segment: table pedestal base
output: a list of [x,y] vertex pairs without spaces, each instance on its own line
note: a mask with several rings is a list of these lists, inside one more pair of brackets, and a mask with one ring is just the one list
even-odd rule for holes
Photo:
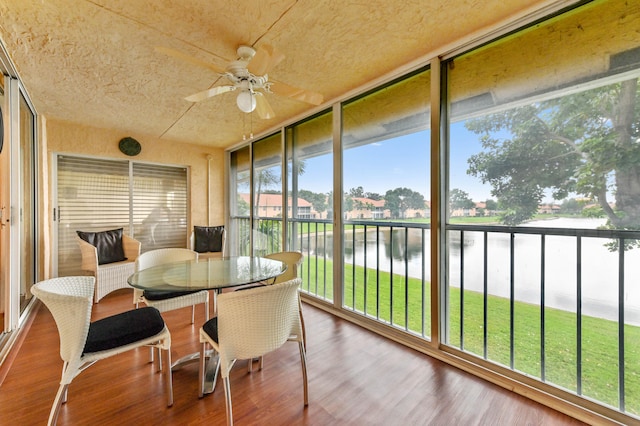
[[[212,394],[215,388],[219,371],[219,355],[212,350],[208,350],[205,355],[206,358],[205,363],[205,374],[203,394]],[[200,352],[194,352],[179,359],[172,363],[171,370],[174,371],[188,364],[195,362],[199,362],[200,358]]]
[[220,362],[218,354],[214,354],[210,351],[205,362],[205,374],[203,392],[204,395],[210,394],[214,391],[217,381],[218,376],[220,369]]

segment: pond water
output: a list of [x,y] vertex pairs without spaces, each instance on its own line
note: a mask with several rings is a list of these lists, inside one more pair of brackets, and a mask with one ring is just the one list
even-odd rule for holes
[[[545,249],[544,292],[545,306],[576,312],[579,299],[583,315],[618,320],[619,292],[619,253],[608,249],[605,245],[609,240],[598,238],[581,238],[581,264],[578,272],[577,237],[546,236]],[[387,228],[378,233],[377,240],[375,229],[357,231],[355,236],[350,232],[345,234],[345,262],[353,264],[355,252],[355,264],[401,274],[405,273],[405,250],[407,261],[408,276],[430,280],[430,230],[411,229],[406,235],[404,229],[395,229],[392,236]],[[462,247],[464,259],[464,289],[484,292],[484,237],[482,232],[465,232],[461,243],[459,232],[453,230],[450,234],[448,272],[450,286],[459,287],[461,282],[460,263]],[[542,293],[541,248],[541,236],[517,234],[514,241],[514,296],[516,300],[539,305]],[[490,233],[487,242],[487,290],[489,294],[509,298],[511,289],[510,234]],[[621,298],[624,305],[625,323],[640,326],[640,247],[625,252],[624,267],[624,288]],[[561,218],[557,219],[531,222],[525,226],[536,227],[575,228],[595,229],[604,223],[603,219]],[[327,235],[326,241],[310,241],[311,251],[322,255],[325,244],[330,258],[331,237]],[[577,284],[579,273],[581,282],[580,289]]]

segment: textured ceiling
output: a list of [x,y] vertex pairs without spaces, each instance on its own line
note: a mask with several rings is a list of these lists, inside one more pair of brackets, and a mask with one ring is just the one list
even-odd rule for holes
[[157,52],[154,47],[172,48],[221,68],[236,58],[236,48],[243,43],[257,48],[264,43],[273,45],[287,57],[268,73],[272,79],[321,93],[327,104],[353,90],[442,49],[531,8],[532,4],[547,5],[550,1],[514,0],[373,0],[352,1],[336,0],[241,0],[237,1],[203,0],[0,0],[0,36],[38,112],[46,117],[92,126],[217,147],[228,147],[241,141],[244,133],[260,133],[320,108],[273,94],[266,95],[276,115],[274,119],[262,120],[255,114],[247,115],[237,110],[234,93],[226,93],[196,104],[186,101],[183,97],[228,82],[209,69]]

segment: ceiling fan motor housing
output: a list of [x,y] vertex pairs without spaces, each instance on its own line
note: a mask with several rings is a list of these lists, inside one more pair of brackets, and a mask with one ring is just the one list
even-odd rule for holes
[[236,83],[243,80],[252,78],[252,74],[248,71],[247,67],[249,63],[254,56],[256,52],[252,47],[246,46],[241,46],[237,48],[238,60],[233,61],[227,66],[226,71],[234,77],[232,78],[230,77],[231,80]]
[[284,59],[284,55],[268,44],[264,44],[256,51],[252,46],[240,45],[237,49],[237,59],[233,61],[223,70],[213,65],[208,64],[177,51],[165,48],[158,50],[164,53],[192,62],[203,65],[214,70],[219,76],[224,76],[230,81],[231,85],[218,85],[184,98],[190,102],[198,102],[227,92],[239,90],[236,100],[239,108],[244,112],[250,112],[257,108],[259,116],[264,119],[274,118],[274,113],[263,93],[273,93],[317,105],[321,103],[323,98],[321,94],[301,89],[278,82],[269,81],[268,72]]
[[239,60],[242,60],[248,62],[253,58],[256,52],[257,51],[253,48],[245,45],[242,45],[237,48],[237,53]]

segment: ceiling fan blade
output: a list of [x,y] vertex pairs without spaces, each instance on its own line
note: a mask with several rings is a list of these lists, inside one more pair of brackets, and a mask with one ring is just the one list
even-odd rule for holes
[[320,105],[323,101],[323,95],[319,93],[299,88],[275,81],[272,81],[270,88],[271,91],[276,94],[305,102],[315,105]]
[[199,102],[214,96],[231,91],[235,90],[237,88],[234,86],[217,86],[212,88],[189,96],[184,99],[191,102]]
[[267,44],[262,44],[257,50],[254,56],[249,63],[247,67],[248,71],[254,75],[261,76],[266,74],[284,59],[285,55],[280,52],[272,46]]
[[256,110],[261,119],[270,119],[275,117],[275,113],[263,93],[256,91],[254,93],[256,100]]
[[225,70],[211,63],[203,61],[199,59],[174,49],[169,48],[160,46],[156,46],[155,50],[166,55],[180,59],[186,62],[190,63],[210,69],[219,74],[225,74]]

